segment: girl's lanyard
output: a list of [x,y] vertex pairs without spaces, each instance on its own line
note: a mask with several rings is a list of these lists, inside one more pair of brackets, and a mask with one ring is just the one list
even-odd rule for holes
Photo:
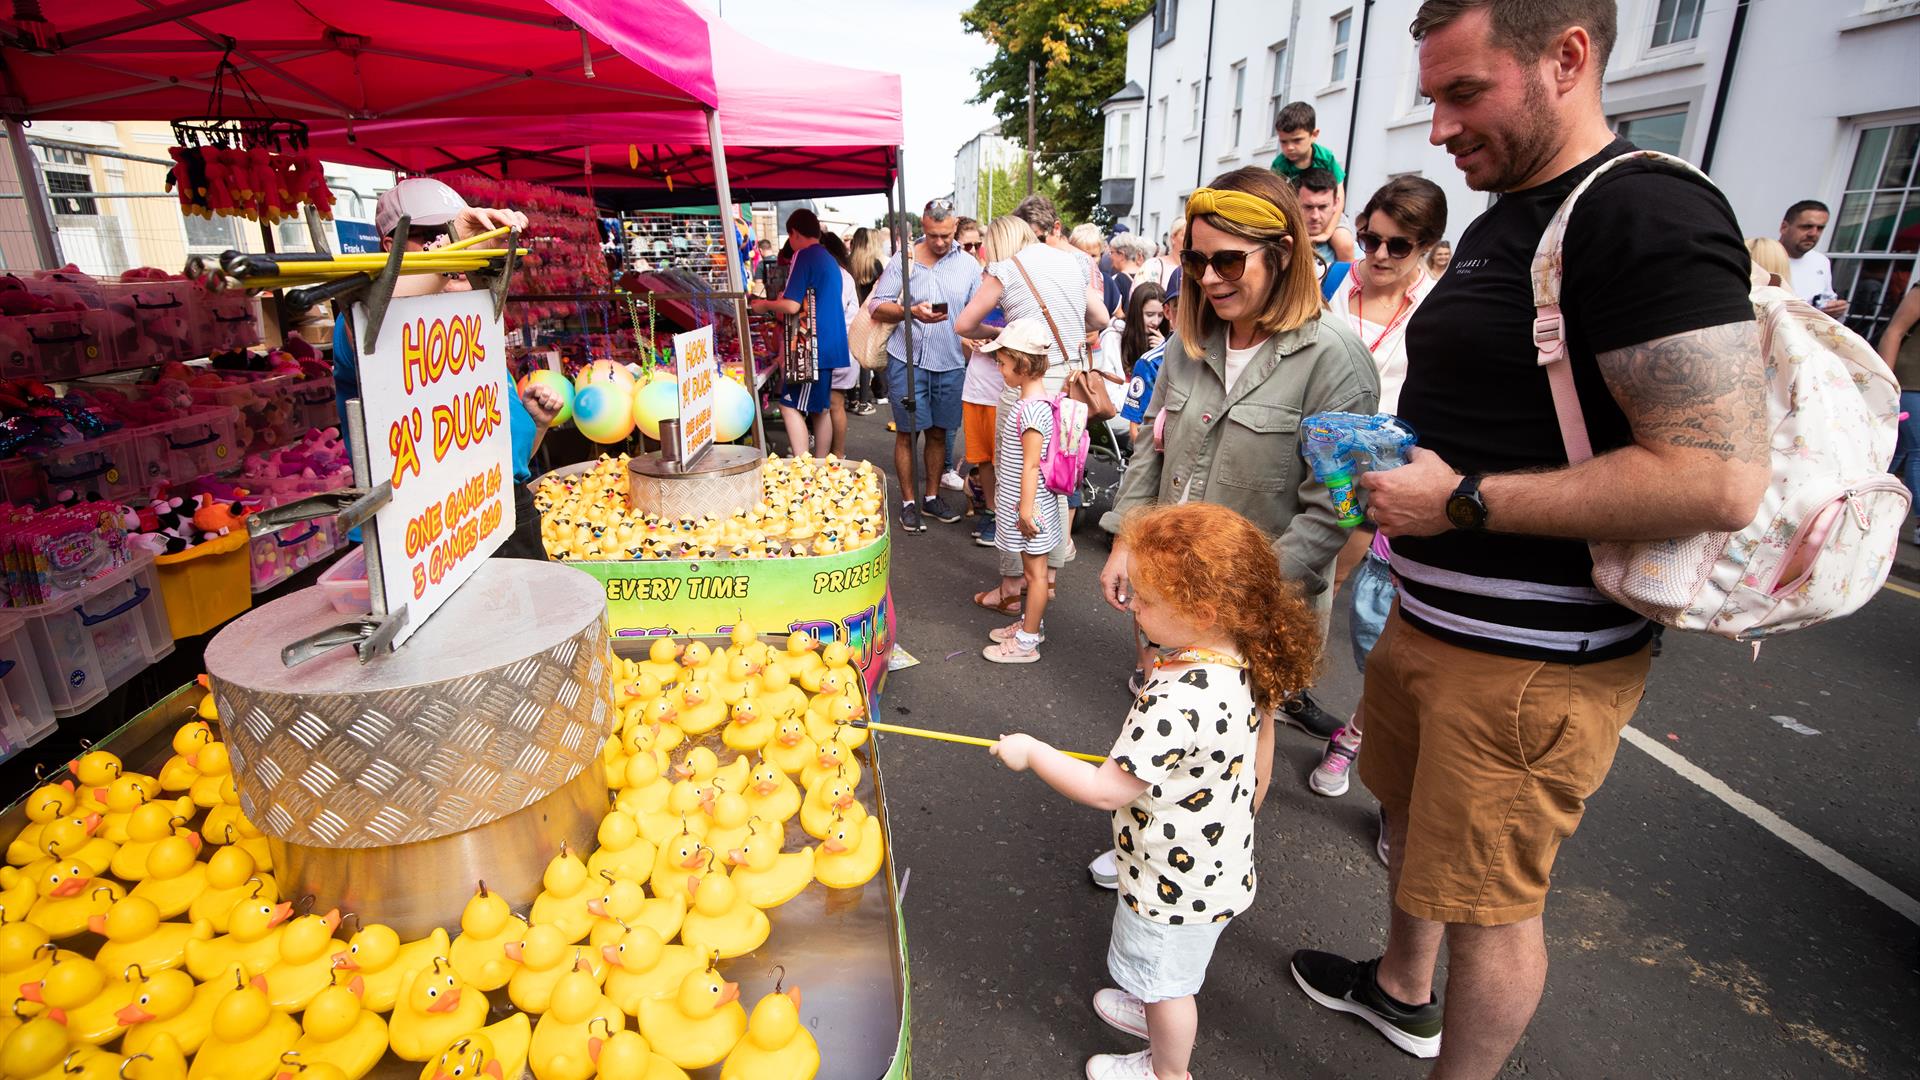
[[1161,653],[1154,661],[1155,667],[1176,663],[1194,663],[1215,664],[1236,669],[1245,669],[1248,665],[1245,660],[1213,650],[1201,648],[1182,648]]
[[[1364,299],[1361,283],[1356,275],[1349,289],[1349,306],[1348,317],[1353,323],[1356,334],[1364,339]],[[1381,332],[1368,346],[1369,354],[1376,352],[1380,345],[1400,324],[1410,314],[1412,295],[1411,290],[1402,297],[1400,305]]]

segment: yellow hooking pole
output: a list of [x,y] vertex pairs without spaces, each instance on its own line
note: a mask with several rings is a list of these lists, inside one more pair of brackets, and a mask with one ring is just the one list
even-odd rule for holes
[[[863,725],[873,730],[959,744],[990,747],[996,744],[995,740],[873,721],[866,721]],[[1105,763],[1106,758],[1098,755],[1062,750],[1067,756],[1097,764]]]

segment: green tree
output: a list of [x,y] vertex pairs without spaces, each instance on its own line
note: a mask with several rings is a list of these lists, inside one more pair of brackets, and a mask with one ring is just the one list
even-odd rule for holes
[[[1105,124],[1098,105],[1125,85],[1126,29],[1150,12],[1154,0],[977,0],[961,17],[964,28],[987,39],[996,49],[992,61],[976,72],[981,86],[973,101],[992,104],[1006,131],[1022,138],[1026,130],[1028,61],[1038,64],[1035,106],[1039,162],[1059,183],[1057,203],[1064,217],[1085,221],[1096,218]],[[1019,189],[1024,196],[1024,170]]]
[[[1019,203],[1026,195],[1024,165],[1010,165],[1005,167],[983,169],[979,172],[977,191],[983,225],[1000,216],[1012,213]],[[1044,169],[1036,170],[1036,192],[1052,199],[1058,207],[1062,204],[1063,196],[1060,181]]]

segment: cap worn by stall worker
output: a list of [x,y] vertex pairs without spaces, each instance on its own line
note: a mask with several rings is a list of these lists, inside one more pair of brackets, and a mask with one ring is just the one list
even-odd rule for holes
[[374,225],[381,235],[389,234],[402,215],[409,217],[411,227],[435,226],[449,223],[462,211],[469,208],[464,199],[449,186],[438,180],[422,177],[405,179],[378,197]]
[[1041,320],[1030,318],[1014,319],[1001,329],[997,338],[982,346],[982,353],[990,353],[1006,348],[1031,355],[1047,354],[1050,337],[1049,332]]

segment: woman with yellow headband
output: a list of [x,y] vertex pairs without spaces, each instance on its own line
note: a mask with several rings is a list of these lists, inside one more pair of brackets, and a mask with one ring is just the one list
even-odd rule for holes
[[[1380,387],[1377,369],[1365,346],[1348,326],[1324,313],[1307,233],[1291,186],[1268,169],[1248,167],[1223,175],[1189,199],[1178,319],[1114,509],[1120,516],[1148,506],[1202,500],[1235,509],[1271,536],[1283,569],[1324,623],[1330,610],[1334,561],[1347,538],[1327,492],[1300,458],[1298,439],[1302,417],[1325,411],[1376,412]],[[1325,740],[1340,724],[1303,693],[1284,704],[1286,718]],[[1100,577],[1106,600],[1126,611],[1128,551],[1118,542]],[[1274,723],[1266,716],[1260,733],[1256,769],[1256,807],[1264,797],[1271,771]],[[1113,887],[1111,856],[1104,855],[1089,868],[1096,882]]]

